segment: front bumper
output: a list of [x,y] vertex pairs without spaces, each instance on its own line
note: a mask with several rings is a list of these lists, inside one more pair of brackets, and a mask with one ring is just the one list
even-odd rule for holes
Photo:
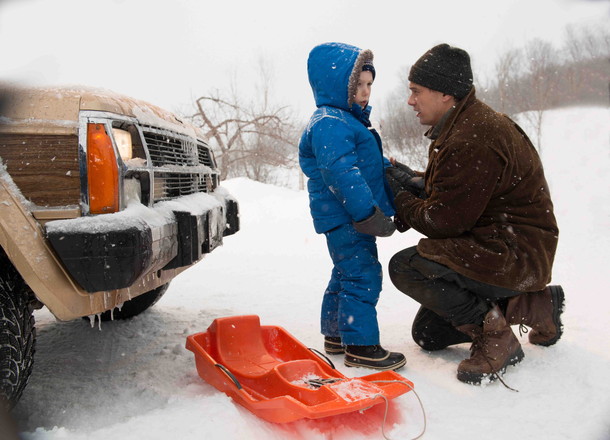
[[46,236],[70,276],[86,291],[90,293],[128,288],[148,273],[190,266],[222,244],[224,237],[239,231],[239,209],[237,201],[220,186],[213,194],[199,193],[160,203],[151,208],[138,204],[131,205],[123,212],[74,219],[53,221],[46,224]]

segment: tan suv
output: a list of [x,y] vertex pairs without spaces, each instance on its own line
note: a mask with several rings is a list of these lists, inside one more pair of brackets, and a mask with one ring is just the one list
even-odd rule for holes
[[174,115],[155,106],[104,90],[77,88],[24,88],[0,84],[0,395],[12,406],[21,395],[32,369],[35,340],[33,309],[45,306],[61,321],[97,316],[101,320],[130,318],[149,308],[163,295],[172,279],[222,243],[224,237],[239,230],[238,203],[220,184],[215,158],[199,130]]

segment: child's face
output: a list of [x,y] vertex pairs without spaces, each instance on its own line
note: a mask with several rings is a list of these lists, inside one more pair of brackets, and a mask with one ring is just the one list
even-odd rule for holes
[[354,102],[361,106],[364,109],[368,104],[370,98],[371,90],[373,82],[373,77],[371,71],[362,71],[360,74],[355,97]]

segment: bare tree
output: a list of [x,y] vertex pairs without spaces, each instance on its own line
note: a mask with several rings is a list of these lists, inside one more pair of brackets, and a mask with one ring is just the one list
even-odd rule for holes
[[497,105],[496,109],[501,112],[509,114],[519,107],[515,101],[518,95],[515,91],[516,83],[521,71],[520,63],[522,56],[522,52],[518,49],[512,49],[502,54],[495,65],[495,79],[497,82]]
[[545,109],[577,104],[596,105],[607,105],[610,80],[610,70],[607,65],[610,60],[610,31],[602,27],[597,28],[583,27],[567,27],[566,32],[566,39],[560,50],[554,49],[550,44],[540,40],[535,40],[522,49],[509,51],[500,55],[495,67],[495,76],[491,82],[479,95],[486,102],[496,109],[512,116],[522,112],[532,126],[540,146],[540,129]]
[[608,102],[608,87],[610,83],[610,70],[608,66],[610,59],[610,31],[605,27],[577,27],[571,26],[566,29],[566,35],[563,52],[567,64],[563,76],[565,80],[565,88],[569,99],[576,99],[580,97],[592,102]]
[[405,73],[401,79],[401,85],[389,96],[381,113],[380,133],[383,142],[385,155],[395,157],[400,161],[415,169],[422,170],[426,167],[429,141],[423,136],[425,129],[420,123],[411,107],[407,103],[409,95],[407,73],[410,69],[402,69]]
[[527,92],[522,95],[525,104],[525,108],[530,111],[524,114],[534,128],[536,136],[536,142],[539,151],[542,151],[541,137],[543,119],[545,111],[551,107],[552,102],[554,95],[558,90],[558,81],[557,77],[558,59],[557,53],[551,44],[539,39],[534,39],[525,48],[526,65],[525,66],[525,75],[521,82],[525,84]]
[[606,56],[610,53],[610,31],[605,27],[600,26],[596,27],[582,27],[568,26],[566,29],[566,36],[564,46],[570,60],[574,62],[579,62],[584,60]]
[[230,177],[245,176],[258,181],[271,183],[270,178],[273,169],[277,167],[294,167],[296,163],[296,146],[297,142],[296,131],[288,108],[272,104],[270,98],[271,70],[261,58],[259,64],[261,80],[256,90],[256,99],[251,103],[245,103],[233,89],[230,97],[226,97],[217,90],[195,100],[196,111],[191,117],[192,121],[204,131],[209,142],[215,151],[222,179]]

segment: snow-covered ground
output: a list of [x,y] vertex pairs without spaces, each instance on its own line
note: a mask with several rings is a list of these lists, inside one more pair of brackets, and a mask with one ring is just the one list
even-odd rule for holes
[[[178,277],[160,302],[149,311],[128,322],[109,322],[92,328],[85,319],[60,324],[45,310],[37,312],[38,344],[34,372],[14,415],[25,440],[192,439],[319,439],[349,440],[381,438],[382,408],[322,420],[304,420],[282,425],[267,423],[242,408],[197,376],[193,354],[184,348],[186,335],[205,330],[216,317],[257,313],[263,325],[280,325],[308,346],[323,349],[318,327],[320,300],[331,270],[323,237],[314,234],[305,192],[235,178],[223,184],[240,201],[242,230],[201,262]],[[605,276],[610,258],[610,190],[608,174],[610,170],[610,111],[606,108],[573,108],[547,112],[543,135],[543,158],[561,232],[553,282],[566,290],[565,333],[557,345],[547,348],[530,345],[525,337],[521,338],[526,358],[503,377],[516,393],[497,383],[482,387],[467,386],[455,378],[457,363],[469,354],[467,343],[436,353],[423,352],[410,338],[410,326],[418,305],[395,289],[387,276],[378,309],[383,345],[393,350],[406,353],[408,364],[398,372],[413,382],[423,403],[427,419],[426,439],[610,439],[610,332],[610,290]],[[420,434],[423,424],[422,412],[413,393],[406,393],[393,401],[391,422],[385,428],[389,439],[408,439]],[[395,252],[417,242],[418,235],[412,231],[379,240],[380,258],[384,267]],[[343,367],[341,357],[334,357],[337,368],[347,376],[366,375],[370,371]]]

